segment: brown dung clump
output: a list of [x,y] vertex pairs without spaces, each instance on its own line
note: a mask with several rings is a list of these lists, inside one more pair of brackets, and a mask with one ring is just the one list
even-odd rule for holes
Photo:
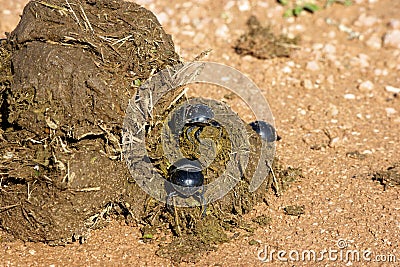
[[234,48],[236,52],[241,55],[250,55],[260,59],[267,59],[277,57],[289,57],[291,53],[294,49],[298,49],[298,38],[291,39],[284,35],[277,36],[272,32],[270,27],[264,27],[255,16],[252,16],[247,20],[248,32],[244,34],[238,39]]
[[[120,211],[126,213],[125,202],[118,201],[126,190],[131,190],[139,201],[146,197],[138,187],[124,187],[129,173],[121,160],[120,133],[128,101],[135,94],[138,83],[147,79],[151,74],[179,61],[170,36],[165,33],[153,13],[134,3],[111,0],[66,1],[60,0],[34,1],[25,7],[20,23],[1,47],[0,83],[1,93],[1,154],[0,169],[1,175],[0,226],[21,240],[38,241],[59,244],[77,239],[83,240],[89,228],[99,227],[102,216],[116,203],[121,203]],[[130,213],[139,216],[143,209],[132,205]]]

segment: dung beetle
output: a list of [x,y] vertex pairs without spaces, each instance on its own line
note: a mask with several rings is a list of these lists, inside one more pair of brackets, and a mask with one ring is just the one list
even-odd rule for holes
[[277,141],[277,137],[275,129],[272,125],[264,121],[255,121],[251,123],[250,124],[250,125],[255,132],[260,135],[261,139],[264,140],[268,142],[273,142]]
[[213,119],[215,115],[212,109],[208,106],[204,104],[195,104],[193,105],[189,105],[185,111],[185,123],[207,123],[212,119]]
[[202,217],[204,217],[206,212],[206,207],[204,195],[204,177],[202,173],[202,169],[201,164],[198,160],[191,160],[184,158],[174,163],[170,168],[170,181],[172,184],[173,190],[167,196],[166,201],[166,205],[170,207],[169,203],[172,197],[176,196],[180,196],[186,198],[193,196],[197,196],[199,199],[203,207]]
[[208,106],[204,104],[195,104],[193,105],[189,105],[186,110],[185,115],[185,125],[190,126],[186,128],[186,136],[193,142],[190,137],[193,130],[195,130],[194,135],[195,138],[200,144],[201,142],[199,137],[205,126],[222,127],[218,122],[213,119],[215,115],[212,109]]
[[[212,109],[208,106],[204,104],[188,104],[181,107],[174,114],[171,119],[168,123],[171,130],[177,137],[183,133],[190,138],[192,130],[196,130],[193,135],[196,140],[200,142],[199,136],[205,126],[212,126],[219,127],[221,126],[218,122],[214,120],[215,115]],[[181,130],[185,128],[186,134]]]

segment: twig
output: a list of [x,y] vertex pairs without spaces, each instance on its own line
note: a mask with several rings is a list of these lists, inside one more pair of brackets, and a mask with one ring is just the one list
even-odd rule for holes
[[175,198],[173,198],[173,205],[174,209],[175,221],[177,228],[177,232],[178,236],[181,236],[180,222],[175,203]]
[[20,206],[20,204],[16,204],[12,205],[0,207],[0,212],[3,212],[10,209],[14,208],[18,206]]
[[89,20],[87,17],[85,12],[82,6],[80,5],[81,10],[85,20],[86,21],[88,26],[92,33],[94,33],[94,29],[93,29]]
[[121,39],[117,40],[111,44],[113,46],[121,42],[123,43],[118,47],[121,47],[129,38],[133,37],[133,35],[129,35]]
[[199,61],[206,56],[212,51],[212,49],[208,49],[204,51],[203,51],[192,60],[194,61]]
[[82,27],[78,18],[76,14],[72,8],[69,2],[67,1],[69,0],[65,0],[69,8],[73,14],[74,17],[77,23],[80,27]]
[[87,192],[100,191],[101,189],[101,187],[90,187],[92,188],[88,188],[76,189],[72,191],[79,192]]
[[274,172],[272,167],[270,165],[268,161],[266,159],[266,163],[267,165],[271,171],[273,177],[273,181],[276,191],[277,196],[280,196],[280,191],[279,184]]
[[56,5],[47,3],[43,1],[41,1],[37,2],[47,7],[60,10],[65,12],[69,11],[67,9]]
[[150,105],[149,103],[148,109],[148,113],[150,116],[153,121],[153,116],[152,112],[153,114],[152,109],[154,108],[153,104],[152,93],[150,89],[149,93]]
[[186,94],[189,88],[187,87],[185,87],[182,91],[169,105],[166,110],[170,109],[171,107],[172,106],[184,95]]
[[[27,199],[29,202],[32,194],[32,192],[37,188],[32,188],[34,189],[30,190],[30,184],[28,181],[27,186]],[[36,182],[36,180],[35,180],[32,185],[33,186]]]

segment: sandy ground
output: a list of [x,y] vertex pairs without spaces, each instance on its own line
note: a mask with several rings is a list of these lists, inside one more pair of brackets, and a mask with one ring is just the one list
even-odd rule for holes
[[[217,251],[204,255],[196,265],[209,266],[275,266],[279,264],[287,266],[396,266],[400,260],[400,186],[387,186],[386,191],[381,184],[371,179],[373,172],[384,170],[400,160],[400,91],[400,57],[400,2],[389,0],[358,0],[348,7],[338,4],[312,14],[305,14],[296,18],[282,19],[285,8],[272,1],[219,1],[201,0],[194,2],[140,0],[141,4],[155,13],[168,33],[172,34],[178,52],[184,60],[190,60],[205,50],[213,49],[205,60],[223,63],[236,68],[250,77],[262,90],[275,116],[278,134],[282,137],[277,146],[277,157],[286,165],[303,169],[304,178],[295,182],[280,198],[270,195],[269,206],[261,204],[246,218],[264,214],[273,218],[270,226],[257,229],[253,235],[242,234],[232,241],[219,246]],[[87,243],[56,247],[40,244],[9,241],[4,233],[0,232],[0,266],[30,265],[35,266],[110,266],[120,265],[143,266],[177,265],[166,259],[155,256],[156,244],[146,244],[141,241],[139,230],[113,221],[108,227],[93,232]],[[246,31],[246,19],[251,15],[256,15],[264,25],[270,24],[274,32],[302,36],[300,47],[290,58],[262,60],[235,54],[233,47],[238,37]],[[17,24],[22,8],[27,1],[12,1],[0,0],[0,32],[11,31]],[[298,217],[284,215],[283,207],[293,204],[305,206],[305,214]],[[302,253],[312,250],[325,257],[319,261],[301,259]],[[200,93],[218,100],[223,97],[224,92],[214,90]],[[244,117],[250,113],[245,107],[232,105]],[[345,260],[348,253],[359,253],[361,259]],[[253,239],[258,242],[254,245],[248,243]]]

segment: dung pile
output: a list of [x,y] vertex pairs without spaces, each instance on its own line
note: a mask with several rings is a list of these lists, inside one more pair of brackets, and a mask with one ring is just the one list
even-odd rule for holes
[[[111,0],[68,1],[58,0],[30,1],[25,8],[20,23],[1,47],[0,83],[1,93],[1,116],[0,171],[1,175],[0,226],[21,240],[39,241],[57,244],[84,238],[87,229],[99,226],[99,213],[121,198],[128,175],[124,162],[119,160],[121,156],[120,133],[128,100],[135,94],[137,85],[151,74],[179,61],[179,56],[175,53],[171,37],[165,33],[153,13],[134,3]],[[130,187],[138,198],[145,196],[137,187]],[[138,216],[142,208],[133,207],[131,212]],[[126,211],[122,205],[121,212]]]

